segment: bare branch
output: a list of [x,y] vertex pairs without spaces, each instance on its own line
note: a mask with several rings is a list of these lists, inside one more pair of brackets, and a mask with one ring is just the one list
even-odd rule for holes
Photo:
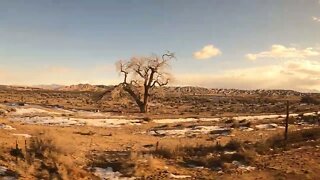
[[[139,107],[141,112],[147,112],[147,104],[150,95],[148,91],[156,86],[164,86],[168,84],[170,80],[168,75],[164,71],[168,66],[170,60],[175,57],[173,53],[167,52],[160,57],[156,55],[148,57],[135,57],[131,58],[128,62],[119,61],[118,66],[118,71],[124,76],[123,87],[126,92],[134,99]],[[139,88],[143,88],[143,90],[139,92]],[[129,76],[130,74],[130,82],[128,83]]]

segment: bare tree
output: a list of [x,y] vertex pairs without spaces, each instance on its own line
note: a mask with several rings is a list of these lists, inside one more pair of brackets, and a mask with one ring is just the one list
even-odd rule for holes
[[148,103],[150,95],[150,90],[157,86],[164,86],[168,84],[170,80],[170,74],[166,71],[169,66],[169,61],[175,57],[173,53],[168,52],[164,54],[160,57],[155,55],[148,57],[133,57],[128,61],[123,61],[121,60],[117,62],[116,67],[117,65],[117,70],[123,77],[123,82],[120,84],[121,88],[131,96],[138,106],[140,110],[140,112],[144,113],[148,112]]

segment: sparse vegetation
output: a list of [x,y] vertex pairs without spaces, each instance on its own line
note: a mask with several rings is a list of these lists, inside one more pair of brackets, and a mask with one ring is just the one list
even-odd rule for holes
[[286,140],[280,135],[276,135],[270,138],[265,141],[256,143],[255,147],[256,147],[257,152],[261,153],[262,154],[267,153],[271,153],[284,150],[285,149],[298,148],[302,146],[309,145],[315,145],[320,144],[320,128],[309,128],[311,129],[306,129],[295,131],[288,132],[288,139]]
[[316,104],[320,104],[320,100],[315,97],[313,97],[309,95],[304,95],[306,96],[301,97],[301,103],[313,104],[318,105]]
[[[218,143],[210,146],[196,145],[198,146],[178,146],[173,149],[166,148],[162,146],[155,150],[150,152],[150,153],[163,158],[172,159],[178,161],[182,160],[183,166],[201,166],[215,169],[219,168],[223,168],[224,163],[231,163],[234,161],[238,161],[245,164],[250,164],[253,158],[251,154],[247,152],[249,150],[245,150],[241,142],[234,140],[230,140],[226,145],[222,146]],[[228,154],[229,150],[232,152]]]
[[[219,91],[207,89],[162,87],[153,89],[153,93],[158,94],[159,88],[163,94],[150,99],[149,113],[143,116],[136,112],[136,104],[130,100],[126,105],[112,98],[115,87],[102,87],[96,92],[87,91],[79,93],[75,91],[13,90],[0,90],[0,98],[5,98],[7,103],[0,107],[3,117],[0,124],[0,134],[1,140],[0,153],[0,166],[5,166],[17,176],[32,179],[48,179],[52,178],[61,179],[97,179],[98,173],[112,170],[115,174],[119,173],[123,176],[150,179],[168,179],[180,175],[187,175],[193,177],[216,177],[237,179],[250,174],[258,175],[285,176],[286,167],[295,166],[289,159],[297,156],[296,151],[309,151],[302,160],[304,166],[309,167],[308,172],[317,172],[316,166],[312,165],[313,159],[317,159],[319,142],[317,130],[303,129],[317,127],[319,120],[318,105],[312,104],[300,103],[300,94],[284,95],[285,91],[280,95],[266,95],[261,101],[256,94],[246,94],[251,91],[227,91],[236,94],[222,95],[226,90]],[[289,116],[288,142],[284,142],[283,133],[285,108],[282,101],[290,99],[290,112],[297,115]],[[286,156],[289,160],[279,160],[279,164],[273,165],[277,157]],[[23,94],[24,107],[13,103],[22,100],[19,94]],[[293,168],[296,172],[301,169],[302,165]],[[41,120],[45,120],[43,124],[37,124]],[[269,170],[274,167],[280,170]],[[14,147],[17,140],[18,148]],[[28,133],[33,136],[28,139]],[[32,114],[24,112],[34,111]],[[160,124],[157,120],[165,122]]]

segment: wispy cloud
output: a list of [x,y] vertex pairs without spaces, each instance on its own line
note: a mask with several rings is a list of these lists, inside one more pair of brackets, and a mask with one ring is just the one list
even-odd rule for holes
[[200,50],[193,53],[193,57],[196,59],[208,59],[222,54],[221,50],[216,47],[213,45],[207,45],[205,46]]
[[183,74],[177,75],[176,80],[177,78],[176,85],[193,85],[209,87],[216,88],[230,88],[253,89],[291,89],[304,91],[307,90],[316,90],[320,91],[320,62],[316,61],[302,60],[287,60],[289,61],[280,62],[275,65],[264,66],[260,66],[249,68],[227,70],[219,74]]
[[312,19],[313,21],[320,22],[320,17],[317,17],[313,16]]
[[315,56],[319,56],[320,54],[320,52],[311,47],[310,47],[303,49],[299,49],[292,47],[287,47],[283,45],[275,44],[276,45],[272,45],[271,49],[269,51],[265,51],[257,53],[252,54],[252,53],[247,54],[246,57],[246,58],[250,60],[254,60],[262,58],[284,59],[303,59],[307,57]]

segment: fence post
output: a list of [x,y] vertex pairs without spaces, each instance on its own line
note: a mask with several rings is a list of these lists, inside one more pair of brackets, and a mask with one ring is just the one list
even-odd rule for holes
[[285,137],[286,142],[288,138],[288,131],[289,117],[289,102],[287,99],[286,106],[286,112],[285,127],[285,133],[284,135]]

